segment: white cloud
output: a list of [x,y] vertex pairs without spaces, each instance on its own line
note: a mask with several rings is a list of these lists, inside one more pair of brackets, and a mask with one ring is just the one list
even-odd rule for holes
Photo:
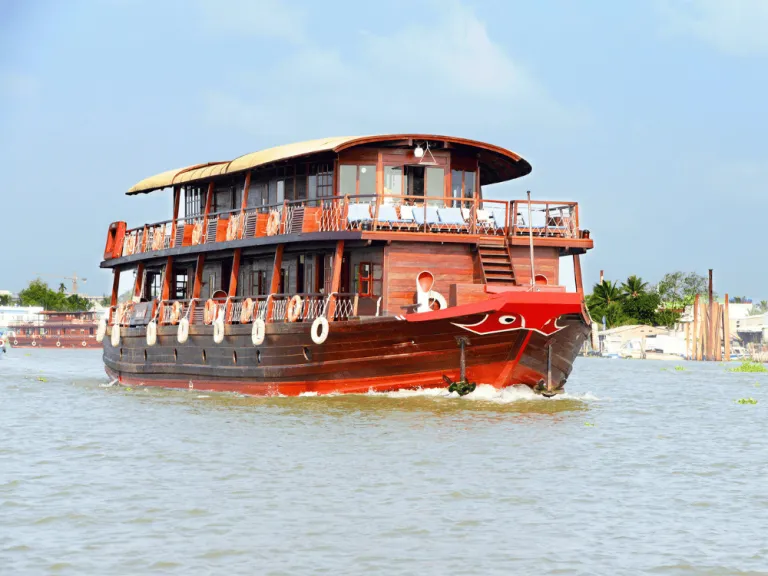
[[353,48],[341,51],[324,46],[306,45],[279,61],[259,63],[259,76],[225,92],[206,93],[207,118],[215,124],[256,134],[273,134],[282,138],[309,136],[306,131],[308,124],[319,138],[326,135],[406,131],[442,132],[447,131],[481,137],[484,125],[496,129],[517,127],[526,122],[561,126],[582,121],[554,101],[529,71],[489,37],[486,27],[473,11],[458,1],[440,2],[440,9],[432,12],[434,18],[431,22],[407,25],[390,33],[363,32],[352,42]]
[[297,43],[303,42],[305,38],[306,17],[304,12],[283,0],[198,0],[203,26],[211,30],[225,34],[232,33],[242,35],[282,39]]
[[666,31],[672,34],[693,36],[712,45],[723,52],[737,56],[743,56],[768,53],[768,1],[764,0],[662,0],[657,3]]

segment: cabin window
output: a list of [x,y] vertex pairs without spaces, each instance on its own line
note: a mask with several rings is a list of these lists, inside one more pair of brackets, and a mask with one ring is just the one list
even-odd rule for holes
[[191,217],[198,216],[204,213],[206,196],[201,187],[197,186],[184,187],[184,217]]
[[143,299],[148,301],[160,298],[162,291],[162,274],[157,271],[148,271],[145,273],[143,293]]
[[353,196],[358,195],[376,195],[376,165],[342,165],[340,168],[340,194]]
[[445,194],[444,189],[444,169],[436,167],[428,167],[426,170],[426,195],[430,197],[443,198]]
[[[384,169],[384,195],[396,195],[398,196],[403,194],[403,166],[386,166]],[[391,203],[393,199],[385,199],[385,202]]]
[[470,171],[452,170],[451,175],[451,194],[454,199],[454,206],[458,206],[462,203],[457,200],[463,198],[470,199],[475,197],[476,172]]
[[308,196],[310,199],[315,198],[328,197],[333,195],[333,164],[311,164],[309,168],[308,187]]
[[268,180],[261,179],[263,180],[253,181],[250,186],[247,202],[247,207],[251,208],[260,206],[264,206],[269,203]]
[[361,262],[358,267],[357,274],[357,293],[361,296],[372,296],[372,271],[373,265],[369,262]]
[[187,298],[188,290],[188,273],[176,273],[175,276],[174,289],[173,298],[177,300],[182,300]]

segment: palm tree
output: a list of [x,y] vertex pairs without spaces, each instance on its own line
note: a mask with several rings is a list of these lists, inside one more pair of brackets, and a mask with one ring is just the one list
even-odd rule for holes
[[621,287],[624,295],[629,297],[636,298],[640,295],[646,293],[648,285],[648,283],[642,281],[642,278],[635,275],[630,275]]
[[594,284],[593,291],[589,298],[589,306],[596,308],[603,308],[614,302],[619,302],[624,299],[624,295],[617,285],[610,281],[603,281],[602,283]]

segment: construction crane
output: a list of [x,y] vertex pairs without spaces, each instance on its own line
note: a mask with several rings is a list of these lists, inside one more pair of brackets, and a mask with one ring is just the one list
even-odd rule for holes
[[77,295],[78,291],[78,281],[82,281],[83,283],[87,283],[87,278],[80,277],[75,273],[70,277],[63,277],[55,275],[45,274],[37,274],[37,276],[45,276],[51,278],[55,278],[61,280],[68,280],[72,282],[72,288],[71,295]]

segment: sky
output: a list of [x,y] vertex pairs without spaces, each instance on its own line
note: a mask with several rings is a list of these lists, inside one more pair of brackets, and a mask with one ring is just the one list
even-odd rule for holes
[[600,269],[612,280],[635,274],[655,284],[665,272],[714,270],[717,292],[768,299],[768,137],[768,0],[581,0],[396,0],[374,3],[326,0],[89,0],[0,0],[0,231],[0,289],[19,290],[38,275],[55,286],[72,272],[89,280],[79,290],[96,295],[110,292],[110,273],[99,269],[109,222],[124,220],[131,227],[171,217],[170,191],[128,198],[123,192],[146,176],[193,163],[230,159],[265,147],[328,136],[403,132],[447,134],[486,141],[516,151],[532,163],[532,175],[488,188],[488,197],[546,199],[579,201],[581,226],[590,230],[596,247],[581,260],[587,287],[598,281]]

